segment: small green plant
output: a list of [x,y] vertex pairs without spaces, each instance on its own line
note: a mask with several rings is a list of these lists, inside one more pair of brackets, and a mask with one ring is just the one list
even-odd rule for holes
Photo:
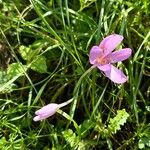
[[150,127],[148,127],[144,130],[140,130],[140,133],[138,133],[139,139],[138,145],[139,149],[145,149],[143,150],[148,149],[150,148]]
[[24,46],[20,46],[19,51],[20,54],[25,61],[26,59],[26,65],[28,68],[32,68],[31,69],[40,73],[46,73],[47,71],[46,58],[44,56],[40,55],[39,54],[39,50],[35,49],[34,51],[32,48]]
[[117,110],[117,113],[115,117],[114,118],[110,118],[109,123],[107,130],[108,130],[108,134],[116,134],[117,132],[117,131],[121,130],[121,126],[123,126],[126,122],[129,116],[129,114],[125,111],[127,110],[123,109],[121,110]]
[[63,135],[67,143],[69,144],[71,148],[76,149],[77,149],[78,146],[80,141],[79,137],[77,136],[76,135],[71,129],[69,129],[67,130],[62,132]]

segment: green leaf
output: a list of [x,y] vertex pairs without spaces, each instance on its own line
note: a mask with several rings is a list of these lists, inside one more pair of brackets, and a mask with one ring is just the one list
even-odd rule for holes
[[25,65],[23,65],[19,63],[12,63],[12,65],[11,63],[7,69],[7,72],[0,72],[0,93],[9,93],[13,91],[16,87],[16,84],[15,86],[14,81],[16,81],[19,77],[24,75],[24,73],[27,69],[27,66]]
[[11,63],[13,64],[9,64],[11,65],[9,66],[7,71],[8,77],[9,78],[11,79],[12,78],[16,76],[20,76],[23,75],[24,71],[28,70],[27,69],[27,66],[26,65],[22,65],[18,63]]
[[144,149],[142,148],[149,147],[150,149],[150,138],[144,137],[143,137],[139,140],[138,145],[139,149]]
[[31,52],[30,48],[24,46],[20,46],[19,51],[20,54],[24,60],[29,60],[30,56],[31,56]]
[[89,7],[92,3],[96,2],[96,0],[80,0],[80,11],[87,7]]
[[32,64],[28,66],[31,68],[31,69],[40,73],[46,73],[47,71],[46,58],[44,56],[40,56],[40,54],[38,57],[39,50],[38,52],[38,50],[34,50],[29,47],[24,46],[20,46],[19,51],[19,52],[21,55],[23,59],[27,61],[27,64],[31,64],[30,63]]
[[0,140],[0,147],[2,148],[3,147],[4,149],[5,145],[6,147],[7,141],[5,138],[6,137],[2,137]]
[[33,61],[30,67],[31,69],[40,73],[46,73],[47,71],[46,58],[43,56],[37,56],[37,58],[35,58],[35,61]]
[[29,62],[33,60],[35,56],[39,53],[37,50],[34,50],[28,47],[24,46],[20,46],[19,51],[19,52],[23,59]]
[[70,144],[71,147],[75,149],[76,147],[79,143],[79,139],[74,132],[70,129],[67,130],[63,132],[62,133],[67,143]]
[[0,84],[6,83],[8,79],[7,73],[4,71],[0,71]]
[[82,137],[84,137],[89,134],[90,131],[89,130],[95,127],[96,124],[94,124],[96,123],[90,120],[86,120],[79,126]]
[[139,149],[141,149],[145,148],[145,146],[144,141],[140,139],[138,145]]
[[144,150],[148,147],[149,150],[150,146],[150,127],[145,128],[147,129],[141,130],[141,133],[139,135],[139,140],[138,145],[139,149],[144,149]]
[[110,134],[114,134],[119,130],[121,130],[121,127],[120,126],[125,124],[127,120],[127,119],[129,116],[129,114],[124,110],[126,109],[121,109],[123,110],[119,110],[117,111],[117,115],[113,118],[110,119],[108,127],[108,131]]

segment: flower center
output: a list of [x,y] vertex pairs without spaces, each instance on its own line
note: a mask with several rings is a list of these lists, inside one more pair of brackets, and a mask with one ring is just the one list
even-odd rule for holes
[[108,62],[107,58],[105,57],[97,57],[96,59],[96,63],[100,64],[101,65],[107,64]]

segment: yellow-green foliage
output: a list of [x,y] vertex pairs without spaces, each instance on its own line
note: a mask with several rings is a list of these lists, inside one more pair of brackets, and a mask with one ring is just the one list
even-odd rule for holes
[[114,134],[118,131],[121,130],[121,125],[124,125],[126,123],[127,119],[129,116],[129,114],[125,111],[127,110],[123,109],[121,110],[117,110],[117,115],[113,118],[110,119],[108,127],[108,132],[112,134]]

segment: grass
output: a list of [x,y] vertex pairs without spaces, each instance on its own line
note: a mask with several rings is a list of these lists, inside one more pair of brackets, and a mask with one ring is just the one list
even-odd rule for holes
[[[24,0],[26,1],[16,0],[9,2],[6,0],[0,0],[0,6],[1,10],[0,15],[0,77],[0,117],[1,121],[0,128],[0,150],[51,150],[71,149],[84,150],[91,150],[104,149],[109,150],[142,149],[146,150],[150,149],[150,123],[149,125],[150,104],[149,100],[150,96],[150,41],[149,43],[150,35],[150,9],[149,11],[150,3],[148,0],[130,1],[89,0],[85,1],[67,0],[46,0]],[[108,79],[97,68],[91,68],[89,61],[89,52],[92,46],[100,43],[103,38],[113,33],[122,34],[124,37],[122,47],[130,47],[133,51],[132,55],[129,59],[117,65],[129,76],[128,82],[122,85],[115,84]],[[34,112],[43,106],[50,103],[62,103],[70,99],[74,99],[72,103],[57,111],[56,114],[41,122],[33,122]]]

